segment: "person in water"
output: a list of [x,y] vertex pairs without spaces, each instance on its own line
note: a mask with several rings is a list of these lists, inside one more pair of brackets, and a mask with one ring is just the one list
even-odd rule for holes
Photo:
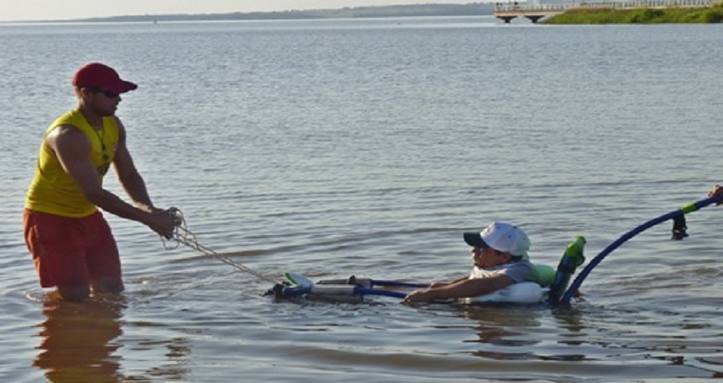
[[471,246],[471,254],[474,265],[470,275],[448,282],[435,282],[428,288],[413,291],[405,297],[404,302],[408,303],[456,298],[474,297],[491,293],[516,283],[528,281],[536,281],[536,272],[528,257],[528,252],[530,245],[530,240],[524,231],[516,226],[505,222],[494,222],[479,232],[468,232],[463,235],[465,242]]
[[[126,130],[115,113],[121,100],[121,94],[138,88],[136,84],[121,79],[115,70],[101,63],[91,63],[82,67],[75,73],[72,82],[78,103],[76,108],[64,114],[51,123],[43,137],[34,176],[26,196],[23,220],[25,240],[32,257],[42,287],[56,287],[55,293],[61,300],[80,301],[88,297],[91,291],[117,293],[124,289],[117,246],[108,224],[97,207],[118,216],[142,223],[160,235],[171,238],[174,228],[174,217],[168,212],[153,206],[143,179],[134,165],[131,155],[126,146]],[[135,206],[125,202],[102,186],[102,180],[112,163],[122,186],[134,202]]]

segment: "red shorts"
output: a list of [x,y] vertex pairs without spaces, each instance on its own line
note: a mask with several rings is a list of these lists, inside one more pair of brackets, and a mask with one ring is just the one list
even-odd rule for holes
[[66,217],[25,209],[23,219],[26,244],[31,253],[42,287],[51,287],[55,286],[68,287],[87,286],[101,278],[121,278],[121,268],[117,246],[108,224],[99,211],[87,217],[79,218]]

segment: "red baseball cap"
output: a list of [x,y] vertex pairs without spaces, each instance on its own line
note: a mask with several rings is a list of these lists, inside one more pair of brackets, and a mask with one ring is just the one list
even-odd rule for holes
[[117,93],[124,93],[136,89],[137,84],[121,79],[116,71],[112,68],[101,63],[94,62],[85,65],[78,70],[73,77],[72,84],[77,87],[91,87],[105,89]]

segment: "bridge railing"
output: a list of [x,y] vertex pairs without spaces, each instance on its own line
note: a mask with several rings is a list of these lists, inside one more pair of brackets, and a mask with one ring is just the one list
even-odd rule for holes
[[571,3],[565,4],[530,4],[524,3],[520,4],[516,3],[497,3],[495,6],[495,12],[504,12],[527,11],[559,11],[561,12],[573,8],[577,7],[578,4]]

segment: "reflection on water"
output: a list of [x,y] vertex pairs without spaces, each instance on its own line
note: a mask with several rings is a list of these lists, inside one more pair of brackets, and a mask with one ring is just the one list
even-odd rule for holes
[[557,353],[550,350],[542,352],[549,347],[546,343],[548,337],[543,334],[548,325],[546,321],[553,320],[557,322],[557,328],[566,330],[556,335],[554,343],[562,345],[569,345],[576,346],[584,343],[583,335],[585,329],[582,312],[570,307],[551,307],[546,304],[532,305],[491,305],[465,305],[459,307],[460,317],[472,320],[477,324],[472,327],[476,335],[475,339],[464,341],[468,343],[481,343],[480,349],[471,353],[478,357],[500,361],[519,360],[540,360],[577,361],[586,359],[585,354],[571,353]]
[[[566,306],[560,306],[552,309],[551,312],[558,323],[557,324],[560,328],[567,331],[566,336],[572,338],[574,338],[586,335],[584,332],[585,328],[581,312],[570,307]],[[573,339],[564,342],[572,345],[577,344]]]
[[473,320],[478,323],[474,328],[479,336],[478,342],[497,345],[519,346],[525,344],[533,344],[537,341],[515,340],[511,339],[522,330],[528,332],[529,328],[541,326],[535,315],[534,306],[526,305],[514,306],[501,304],[499,305],[471,305],[461,306],[460,312],[464,318]]
[[[146,381],[151,377],[182,381],[189,372],[185,365],[191,351],[188,340],[180,337],[168,339],[138,339],[136,348],[126,339],[119,339],[127,328],[135,329],[123,317],[123,313],[127,306],[127,300],[122,296],[94,298],[82,303],[68,302],[45,302],[43,312],[46,318],[39,326],[41,340],[33,366],[43,370],[49,382],[110,382],[134,380]],[[145,350],[153,354],[161,353],[168,361],[159,366],[158,362],[161,358],[153,357],[154,362],[139,372],[123,368],[124,356],[121,347],[134,349],[133,351]]]
[[103,382],[120,380],[118,375],[121,358],[112,354],[121,346],[114,340],[122,334],[120,320],[126,304],[119,298],[115,300],[90,300],[82,303],[66,302],[58,302],[46,303],[43,312],[46,318],[41,325],[39,334],[42,339],[39,348],[39,353],[33,364],[36,367],[43,369],[48,380],[54,382],[73,382],[84,381]]
[[477,324],[472,327],[478,338],[465,342],[477,342],[483,344],[479,350],[472,352],[474,356],[495,360],[529,360],[532,356],[527,350],[527,346],[538,344],[540,339],[524,335],[529,333],[531,328],[540,327],[541,323],[535,314],[535,309],[530,306],[525,306],[493,305],[468,305],[460,306],[460,313],[463,318],[472,320]]
[[[398,28],[393,21],[352,21],[301,29],[298,22],[188,24],[148,28],[122,24],[48,28],[22,27],[22,33],[0,31],[5,86],[0,87],[0,121],[4,121],[0,167],[7,173],[0,192],[8,202],[0,207],[0,266],[5,272],[0,284],[0,354],[0,381],[239,381],[335,381],[362,378],[365,382],[519,380],[569,382],[715,378],[723,374],[721,208],[711,208],[691,216],[689,240],[669,242],[669,227],[660,227],[635,237],[598,267],[583,286],[587,303],[573,305],[577,311],[489,307],[407,306],[379,298],[374,304],[276,303],[259,295],[270,286],[189,249],[163,252],[157,238],[142,225],[110,216],[126,271],[126,300],[44,306],[21,295],[38,285],[18,224],[39,138],[50,116],[61,113],[73,102],[68,80],[79,59],[62,53],[83,45],[85,58],[109,61],[143,88],[124,99],[120,110],[130,132],[128,142],[158,204],[180,206],[203,244],[265,274],[295,271],[319,278],[348,273],[382,275],[388,279],[450,278],[469,267],[460,233],[497,219],[515,221],[530,229],[536,262],[554,265],[571,236],[586,235],[591,256],[634,225],[700,196],[721,177],[721,106],[723,29],[707,26],[507,27],[449,28],[443,19],[425,19],[425,28]],[[123,193],[114,176],[108,178],[108,189]],[[88,32],[97,33],[97,43],[86,46]]]

